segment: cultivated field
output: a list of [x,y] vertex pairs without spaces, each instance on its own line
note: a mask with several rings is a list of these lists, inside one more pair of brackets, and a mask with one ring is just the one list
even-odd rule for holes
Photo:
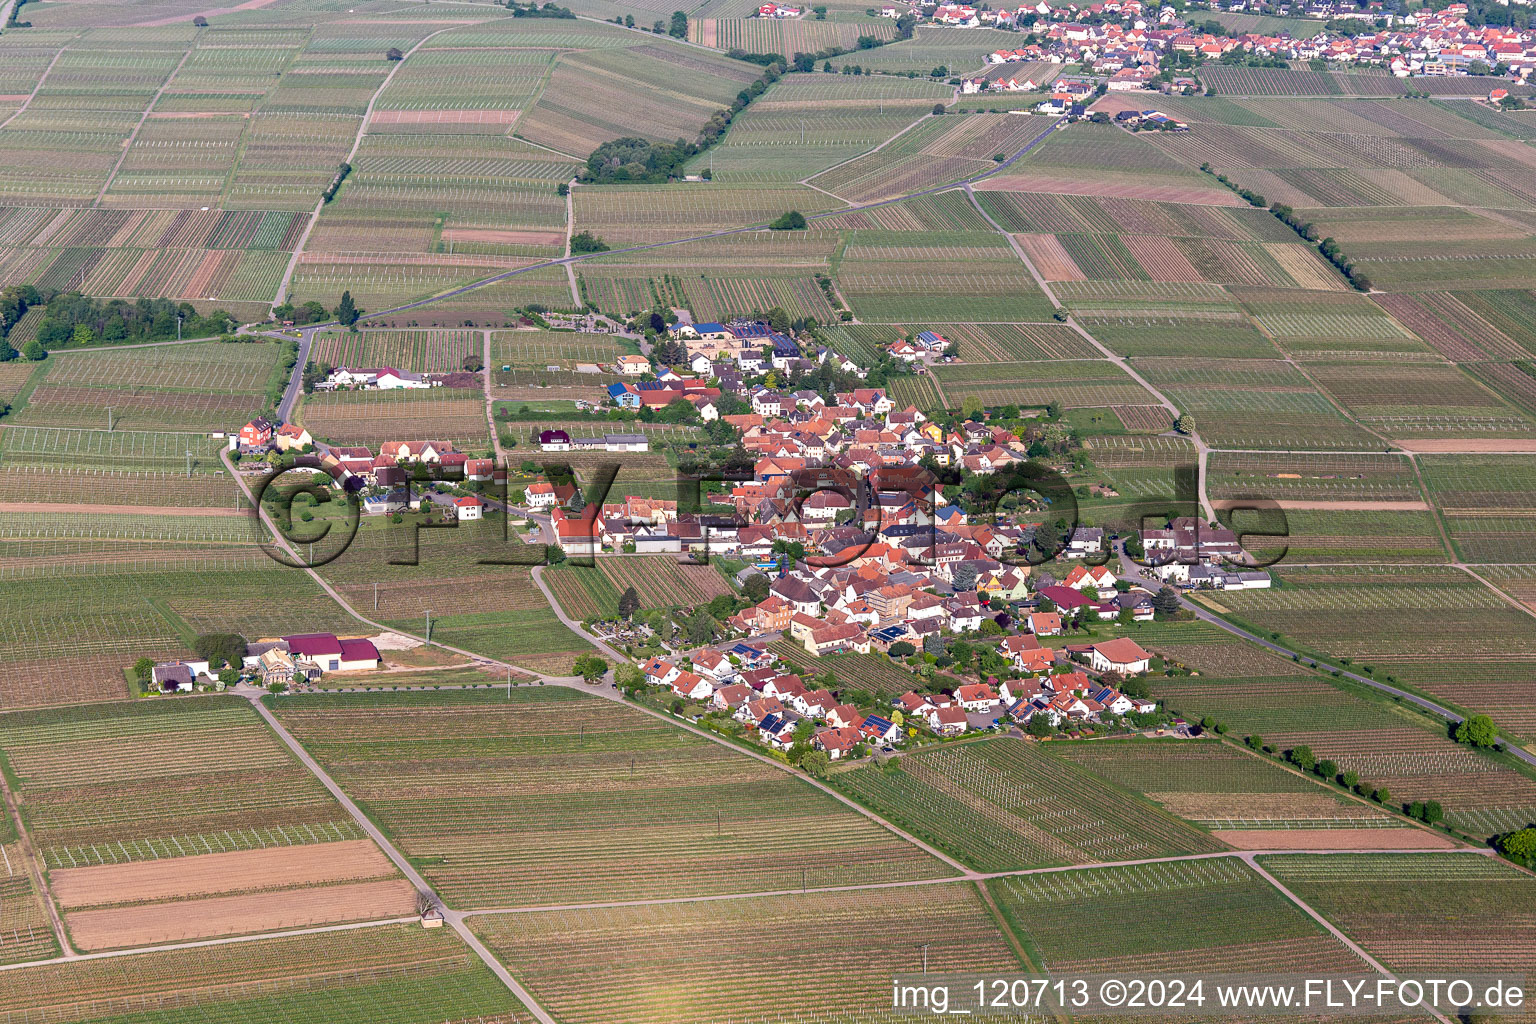
[[[209,696],[126,704],[104,704],[10,714],[0,721],[0,746],[18,788],[18,804],[34,844],[50,870],[82,870],[205,856],[232,856],[241,851],[320,845],[361,838],[354,822],[266,728],[244,700],[231,696]],[[197,890],[189,872],[183,889],[173,876],[159,896]],[[159,783],[148,790],[138,783],[144,772],[152,771]]]
[[[209,343],[119,351],[55,353],[41,368],[25,407],[10,420],[27,426],[140,431],[208,431],[237,429],[266,406],[265,390],[278,358],[277,344],[229,344]],[[194,440],[190,447],[205,448],[204,441]]]
[[907,755],[893,767],[865,767],[833,777],[836,787],[979,870],[1005,870],[1036,866],[1122,860],[1212,851],[1223,847],[1207,835],[1119,787],[1016,739],[999,739]]
[[[772,1001],[771,1020],[884,1021],[892,975],[922,970],[924,946],[931,971],[1017,971],[1020,964],[972,886],[949,883],[901,892],[902,913],[893,917],[886,899],[798,894],[663,906],[522,914],[473,918],[473,928],[528,986],[538,1001],[572,1024],[621,1020],[641,1024],[712,1024],[723,1019],[758,1019],[764,1008],[761,993],[789,974],[805,982],[783,988]],[[825,911],[828,899],[840,900],[838,929],[804,929],[803,921]],[[652,952],[644,959],[618,956],[616,951],[644,943]],[[715,951],[707,957],[694,954],[700,947]],[[796,933],[795,942],[782,941],[785,933]]]
[[1282,856],[1262,858],[1263,866],[1390,969],[1406,974],[1417,971],[1485,971],[1495,973],[1529,972],[1536,963],[1530,945],[1520,937],[1520,922],[1536,908],[1536,888],[1530,876],[1490,858],[1449,854],[1376,855],[1342,857]]
[[[63,546],[10,558],[1,572],[4,615],[0,629],[0,706],[14,708],[126,697],[123,669],[140,657],[186,656],[200,633],[233,632],[252,638],[315,630],[348,630],[357,624],[305,577],[282,566],[252,546],[183,547],[157,551],[130,543],[93,541],[85,548]],[[134,531],[124,530],[119,541],[132,542]]]
[[428,931],[411,924],[210,946],[190,960],[183,951],[144,953],[131,957],[59,963],[0,974],[0,1012],[14,1021],[46,1014],[48,1020],[74,1024],[111,1019],[222,1021],[243,1024],[287,1018],[339,1024],[439,1024],[446,1020],[475,1020],[493,1024],[526,1024],[534,1020],[480,960],[448,929]]
[[1233,860],[1211,860],[1057,873],[987,882],[1014,929],[1029,935],[1046,969],[1053,972],[1184,971],[1282,971],[1361,972],[1367,966],[1248,867]]
[[810,887],[946,874],[947,867],[796,778],[611,701],[555,688],[518,688],[511,692],[322,696],[273,704],[283,722],[390,834],[452,906],[516,906],[778,889],[805,881]]
[[[1400,823],[1369,805],[1349,801],[1301,776],[1218,742],[1192,743],[1172,740],[1052,743],[1047,751],[1129,789],[1141,791],[1165,808],[1204,828],[1224,830],[1257,830],[1391,828]],[[1382,845],[1391,845],[1391,839],[1382,839]]]
[[617,601],[627,588],[633,587],[640,599],[642,609],[693,607],[707,604],[715,596],[734,593],[726,580],[714,565],[679,564],[677,555],[604,557],[596,559],[596,567],[562,566],[545,570],[544,578],[566,612],[573,618],[611,618],[617,615]]
[[331,331],[317,333],[309,358],[336,367],[368,368],[387,367],[418,373],[450,373],[462,370],[466,359],[472,357],[478,362],[483,362],[483,339],[479,332],[431,330],[402,331],[388,330],[368,330],[355,333]]
[[298,413],[304,425],[316,438],[342,445],[363,445],[376,449],[386,441],[435,440],[448,441],[461,450],[474,451],[490,447],[484,400],[477,391],[445,387],[426,390],[415,389],[322,393],[306,396]]
[[1171,679],[1154,683],[1154,694],[1172,710],[1191,718],[1210,716],[1226,724],[1233,735],[1257,734],[1281,750],[1305,743],[1320,757],[1332,758],[1346,770],[1356,770],[1366,785],[1388,789],[1393,805],[1424,799],[1440,800],[1452,822],[1472,832],[1488,834],[1519,826],[1536,812],[1536,785],[1526,776],[1454,744],[1439,729],[1367,691],[1336,687],[1320,676],[1299,673],[1290,661],[1245,645],[1210,627],[1179,627],[1163,639],[1147,642],[1154,650],[1201,673],[1199,677]]

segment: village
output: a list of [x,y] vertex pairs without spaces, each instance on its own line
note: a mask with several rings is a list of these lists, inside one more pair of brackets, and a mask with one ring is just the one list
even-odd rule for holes
[[[1226,32],[1202,14],[1258,12],[1258,3],[1186,4],[1182,8],[1125,0],[1085,3],[1039,0],[1038,4],[999,9],[960,3],[883,5],[879,14],[894,18],[913,16],[947,27],[1013,29],[1031,35],[1025,45],[997,50],[987,58],[991,65],[1026,63],[1073,64],[1097,75],[1108,90],[1162,89],[1166,91],[1200,90],[1196,70],[1205,63],[1286,66],[1286,62],[1308,62],[1319,68],[1380,67],[1401,78],[1483,75],[1524,83],[1536,68],[1536,33],[1507,26],[1470,24],[1466,3],[1453,3],[1440,9],[1396,15],[1380,0],[1371,0],[1362,6],[1322,2],[1288,5],[1272,12],[1280,17],[1317,18],[1348,30],[1323,29],[1306,38],[1284,33]],[[1027,76],[1002,73],[965,79],[963,91],[1035,91],[1047,85]],[[1492,103],[1506,100],[1507,94],[1489,97]]]
[[[525,539],[571,560],[638,555],[671,556],[690,565],[723,559],[742,598],[722,624],[726,635],[703,645],[668,644],[629,616],[584,625],[591,635],[625,644],[642,667],[615,676],[615,685],[795,759],[813,749],[836,761],[982,731],[1014,729],[1037,737],[1082,729],[1181,728],[1148,698],[1147,672],[1176,671],[1123,633],[1141,623],[1184,616],[1179,591],[1269,588],[1270,574],[1248,568],[1236,534],[1189,515],[1123,539],[1099,526],[1058,523],[1047,499],[987,507],[974,483],[1011,472],[1049,453],[1035,438],[992,422],[984,411],[940,423],[875,386],[836,391],[769,386],[819,370],[858,384],[875,370],[753,318],[723,323],[679,322],[649,355],[619,356],[605,409],[589,411],[594,430],[544,429],[536,438],[542,462],[513,469],[439,441],[394,441],[370,448],[319,443],[302,426],[255,419],[229,438],[244,466],[305,465],[357,494],[367,514],[435,510],[462,523],[503,512],[531,528]],[[609,418],[666,415],[674,406],[751,468],[710,484],[696,510],[677,500],[617,492],[589,498],[575,475],[552,472],[568,452],[649,453],[652,437]],[[259,684],[308,682],[322,673],[375,667],[379,653],[367,641],[291,638],[252,646],[240,675]],[[958,358],[956,346],[938,332],[921,331],[891,343],[881,354],[880,372],[918,373]],[[911,677],[907,691],[883,700],[835,682],[840,656],[877,656]],[[182,686],[209,673],[207,664],[174,663],[154,668],[154,683]],[[352,386],[385,387],[376,371],[352,374]],[[968,486],[945,485],[943,472]]]

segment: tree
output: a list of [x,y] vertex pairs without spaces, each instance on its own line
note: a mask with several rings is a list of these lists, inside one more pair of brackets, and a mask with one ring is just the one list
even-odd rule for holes
[[890,647],[888,652],[891,657],[900,658],[904,658],[909,657],[917,653],[917,648],[909,642],[905,641],[898,641]]
[[1182,434],[1189,435],[1194,434],[1196,427],[1193,417],[1187,414],[1182,414],[1176,418],[1174,425],[1175,430]]
[[629,692],[644,685],[644,675],[637,666],[630,664],[626,664],[616,667],[614,681],[621,691]]
[[386,59],[389,61],[400,61],[404,59],[404,55],[398,47],[390,47],[386,52]]
[[748,577],[743,585],[743,594],[746,599],[755,605],[766,599],[771,585],[767,576],[760,573],[756,573]]
[[349,290],[344,290],[339,303],[334,312],[335,318],[344,326],[353,326],[359,318],[360,312],[354,302]]
[[817,750],[811,750],[803,755],[800,760],[800,766],[813,777],[820,779],[826,778],[830,772],[830,757],[825,751]]
[[634,586],[628,586],[620,597],[618,603],[618,609],[619,615],[626,619],[631,619],[640,606],[640,600]]
[[1040,738],[1052,735],[1056,730],[1045,714],[1037,713],[1030,718],[1027,727],[1027,731],[1030,735]]
[[792,210],[784,213],[769,224],[771,230],[804,230],[807,226],[806,218],[798,211]]
[[1339,767],[1336,762],[1330,759],[1322,759],[1317,762],[1314,769],[1317,774],[1325,779],[1332,780],[1339,774]]
[[1491,718],[1485,714],[1475,714],[1466,719],[1457,726],[1455,736],[1456,742],[1480,748],[1490,748],[1497,742],[1497,730]]
[[598,655],[590,653],[583,653],[576,658],[573,667],[573,674],[580,675],[588,684],[600,681],[609,668],[608,662]]
[[1424,803],[1423,808],[1423,819],[1426,823],[1433,824],[1440,822],[1443,818],[1443,809],[1439,802],[1434,800],[1429,800]]
[[136,660],[133,666],[133,672],[136,680],[141,684],[147,684],[151,681],[154,664],[154,660],[146,656]]
[[1528,863],[1536,858],[1536,827],[1528,827],[1503,835],[1498,842],[1499,850],[1512,860]]
[[1359,782],[1359,773],[1353,770],[1346,770],[1341,774],[1340,779],[1343,785],[1352,790],[1358,786]]
[[717,630],[716,622],[705,609],[698,609],[688,620],[686,628],[689,641],[694,644],[699,645],[711,642],[715,639]]
[[196,637],[193,648],[200,659],[207,660],[214,668],[225,664],[238,665],[246,654],[247,646],[245,639],[237,634],[204,634]]
[[610,247],[604,242],[589,231],[583,231],[571,236],[571,252],[575,254],[592,253],[608,251]]
[[1169,616],[1176,614],[1180,608],[1180,603],[1178,593],[1173,587],[1164,585],[1153,598],[1152,603],[1155,612],[1162,615]]
[[961,562],[955,569],[952,576],[953,588],[957,591],[968,591],[974,588],[977,575],[977,568],[975,564],[970,562]]
[[680,39],[686,39],[688,32],[688,17],[684,11],[675,11],[671,17],[668,35]]
[[34,339],[25,343],[21,350],[22,355],[29,361],[40,361],[46,358],[47,353],[42,344],[38,340]]
[[1304,771],[1311,771],[1316,763],[1315,755],[1309,746],[1301,745],[1291,749],[1287,755],[1289,760]]
[[932,115],[941,115],[945,114],[945,107],[943,103],[935,103],[932,109]]

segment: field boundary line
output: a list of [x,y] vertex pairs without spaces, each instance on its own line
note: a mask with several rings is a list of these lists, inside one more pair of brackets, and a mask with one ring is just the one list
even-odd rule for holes
[[[401,60],[395,61],[384,80],[372,95],[361,119],[352,145],[344,161],[350,165],[355,158],[367,131],[368,125],[377,103],[399,69],[426,43],[437,36],[466,26],[457,24],[431,33],[421,39],[405,53]],[[327,204],[323,196],[317,203],[303,232],[295,247],[271,305],[275,308],[286,300],[291,280],[313,230]],[[304,360],[302,354],[298,365],[302,367]]]
[[[1069,311],[1064,323],[1102,354],[1103,358],[1136,382],[1176,419],[1181,415],[1178,407],[1162,392],[1154,386],[1125,360],[1094,337]],[[997,222],[981,205],[968,180],[960,185],[973,208],[995,230],[1003,236],[1014,253],[1027,269],[1036,283],[1055,309],[1060,310],[1065,308],[1016,239]],[[1196,430],[1188,435],[1196,448],[1198,467],[1198,499],[1207,520],[1216,521],[1217,517],[1207,492],[1207,463],[1210,450]]]
[[[1397,976],[1338,927],[1294,893],[1257,862],[1257,853],[1241,855],[1240,859],[1284,897],[1323,927],[1337,940],[1388,979],[1397,980]],[[1431,1007],[1427,1010],[1441,1024],[1451,1024],[1450,1020],[1438,1010]]]
[[[39,78],[31,93],[23,103],[8,117],[4,121],[0,121],[0,129],[7,127],[14,119],[27,110],[30,104],[40,91],[52,70],[68,49],[68,44],[64,44],[55,55],[52,60]],[[77,41],[79,37],[78,33],[70,42]],[[4,22],[0,22],[2,28]],[[13,5],[14,0],[10,0]]]
[[[588,262],[599,256],[609,257],[676,246],[716,238],[768,230],[766,222],[716,230],[695,236],[632,245],[604,251],[542,261],[511,269],[416,300],[383,310],[373,311],[372,315],[382,317],[425,307],[434,303],[476,291],[526,273],[568,263]],[[1024,144],[1005,161],[963,180],[847,208],[816,213],[806,217],[808,222],[839,216],[843,214],[881,208],[924,196],[963,187],[1003,172],[1068,122],[1062,117]],[[333,325],[335,321],[313,325],[318,328]],[[599,23],[601,19],[585,19]]]
[[265,704],[261,691],[246,696],[266,723],[303,764],[341,804],[408,880],[422,893],[429,893],[440,906],[443,919],[480,958],[485,964],[542,1024],[558,1024],[511,975],[464,923],[460,914],[447,908],[435,891],[384,834],[279,721]]
[[37,891],[37,898],[41,900],[47,912],[61,951],[61,960],[72,960],[81,957],[70,941],[49,887],[46,882],[46,869],[37,852],[25,827],[13,794],[4,776],[0,772],[0,794],[18,832],[18,840],[28,864],[28,872]]
[[412,916],[312,927],[302,929],[254,933],[246,935],[220,937],[177,943],[145,946],[78,954],[71,956],[4,964],[0,964],[0,972],[86,961],[99,960],[161,952],[169,952],[307,935],[356,930],[399,924],[419,924],[419,918]]
[[[769,757],[731,743],[711,732],[699,729],[662,713],[625,700],[606,691],[596,691],[598,695],[630,707],[780,770],[831,796],[838,801],[961,873],[960,878],[974,877],[975,872],[960,862],[919,839],[829,786]],[[542,579],[542,566],[534,566],[530,575],[562,623],[575,634],[621,663],[631,661],[612,647],[587,633],[579,623],[569,617]]]
[[[571,255],[571,241],[574,228],[574,216],[573,197],[576,180],[574,176],[567,184],[567,192],[565,197],[566,215],[567,219],[565,237],[564,258],[568,259]],[[567,262],[564,266],[568,280],[574,305],[578,309],[583,308],[584,304],[581,297],[575,273],[571,264]]]
[[[122,151],[105,180],[92,204],[92,208],[99,208],[106,193],[110,188],[130,152],[139,134],[151,113],[171,83],[197,48],[195,38],[174,69],[170,72],[151,98],[139,120],[122,146]],[[83,279],[80,290],[84,290]]]
[[1360,849],[1324,849],[1230,850],[1113,862],[1093,862],[993,872],[975,872],[971,878],[940,877],[845,885],[727,893],[590,903],[532,905],[523,907],[474,908],[458,912],[463,917],[506,916],[515,915],[734,901],[807,894],[853,892],[972,883],[980,884],[990,880],[1015,878],[1057,873],[1136,867],[1157,864],[1219,859],[1243,859],[1260,856],[1365,856],[1386,854],[1459,855],[1485,856],[1506,864],[1492,850],[1466,847],[1449,850],[1442,849],[1381,847]]

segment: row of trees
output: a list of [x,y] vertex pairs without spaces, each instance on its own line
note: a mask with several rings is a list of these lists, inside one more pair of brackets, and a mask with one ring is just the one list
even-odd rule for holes
[[222,310],[213,310],[204,316],[189,302],[175,303],[167,299],[141,298],[132,302],[121,299],[102,301],[75,292],[59,293],[41,292],[29,285],[6,289],[0,301],[0,324],[6,332],[28,309],[41,305],[45,309],[35,337],[40,347],[47,350],[76,346],[138,342],[175,339],[180,334],[187,337],[218,335],[230,332],[238,322],[234,316]]
[[1318,240],[1316,231],[1313,225],[1297,216],[1293,208],[1281,203],[1267,203],[1263,195],[1234,183],[1224,174],[1216,172],[1209,163],[1202,163],[1201,170],[1212,175],[1222,184],[1246,200],[1252,206],[1260,208],[1267,207],[1274,216],[1289,227],[1304,241],[1314,244],[1320,254],[1339,270],[1358,291],[1368,292],[1372,289],[1372,283],[1341,250],[1334,238],[1328,237]]

